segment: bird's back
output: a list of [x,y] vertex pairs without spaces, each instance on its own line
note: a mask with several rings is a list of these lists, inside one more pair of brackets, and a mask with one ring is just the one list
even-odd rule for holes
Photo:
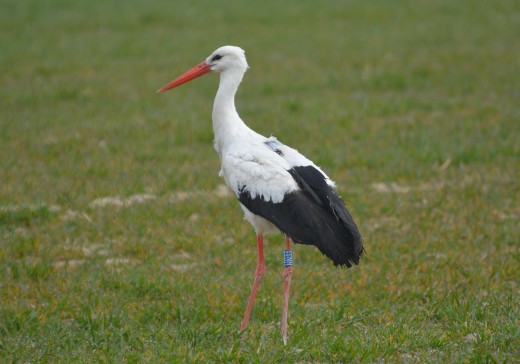
[[273,137],[265,138],[257,134],[253,139],[239,141],[222,156],[222,171],[225,179],[243,206],[252,213],[269,221],[296,243],[314,245],[337,265],[351,266],[358,263],[363,251],[361,236],[353,219],[335,188],[334,184],[323,171],[294,149],[284,145]]

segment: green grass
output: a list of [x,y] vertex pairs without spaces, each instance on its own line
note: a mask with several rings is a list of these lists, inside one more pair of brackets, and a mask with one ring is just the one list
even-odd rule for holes
[[[45,1],[4,1],[0,17],[0,362],[516,362],[520,356],[519,260],[520,174],[520,5],[514,1],[331,1],[239,2]],[[211,107],[218,80],[214,74],[163,95],[154,91],[226,43],[246,48],[250,67],[236,101],[242,117],[253,128],[299,149],[334,177],[363,234],[367,253],[359,267],[338,270],[312,247],[296,246],[287,346],[283,346],[279,329],[281,310],[283,237],[271,236],[266,245],[267,271],[247,331],[237,333],[252,281],[256,257],[255,237],[233,197],[211,195],[220,185],[218,157],[212,148]]]

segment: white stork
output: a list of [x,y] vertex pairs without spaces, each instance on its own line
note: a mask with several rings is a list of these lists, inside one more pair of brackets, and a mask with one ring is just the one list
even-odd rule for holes
[[244,50],[234,46],[223,46],[214,51],[208,58],[158,90],[160,92],[173,88],[212,71],[220,73],[220,83],[214,102],[212,117],[215,140],[214,146],[220,157],[221,163],[220,173],[239,201],[247,219],[253,225],[257,235],[258,258],[254,282],[240,330],[246,328],[257,290],[265,271],[263,248],[263,237],[265,233],[280,231],[285,234],[284,268],[284,300],[281,327],[284,344],[287,339],[287,318],[290,282],[292,271],[291,239],[296,243],[314,245],[336,265],[351,266],[358,263],[363,252],[361,237],[356,225],[336,190],[335,183],[315,164],[297,151],[283,144],[274,137],[264,137],[246,126],[236,111],[234,97],[248,67]]

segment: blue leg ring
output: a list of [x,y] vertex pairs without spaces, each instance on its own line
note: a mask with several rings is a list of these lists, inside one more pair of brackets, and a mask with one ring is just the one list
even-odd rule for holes
[[291,267],[293,264],[292,250],[284,250],[284,267]]

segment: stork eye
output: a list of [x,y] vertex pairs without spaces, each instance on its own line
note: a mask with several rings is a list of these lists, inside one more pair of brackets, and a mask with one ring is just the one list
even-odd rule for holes
[[212,62],[217,61],[221,59],[222,59],[223,56],[222,56],[218,54],[214,56],[213,56],[211,60]]

